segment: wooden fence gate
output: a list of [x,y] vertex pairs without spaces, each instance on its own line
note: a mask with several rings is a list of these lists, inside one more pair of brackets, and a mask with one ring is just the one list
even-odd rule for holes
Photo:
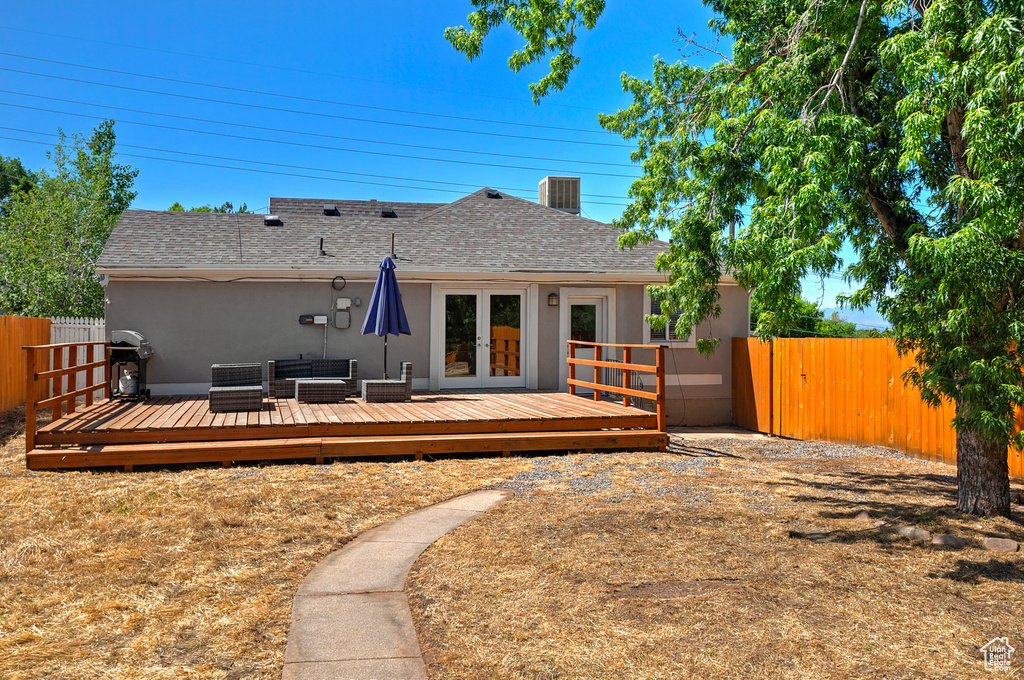
[[[911,356],[899,357],[892,339],[778,339],[764,343],[755,338],[733,338],[733,420],[736,425],[756,431],[805,440],[892,447],[918,458],[953,463],[956,459],[956,433],[951,424],[955,407],[947,399],[937,408],[930,407],[922,399],[919,390],[905,383],[901,375],[914,364]],[[1011,447],[1008,452],[1010,476],[1024,477],[1024,454]],[[1018,412],[1018,424],[1024,427],[1024,412]]]

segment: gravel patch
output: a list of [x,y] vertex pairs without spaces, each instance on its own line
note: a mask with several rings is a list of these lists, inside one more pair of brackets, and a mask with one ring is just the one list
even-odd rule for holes
[[779,438],[752,440],[707,439],[697,440],[682,440],[678,438],[673,441],[673,449],[680,449],[683,453],[703,452],[707,455],[737,456],[747,458],[752,454],[762,457],[775,459],[798,458],[829,459],[842,459],[870,455],[896,460],[916,460],[897,450],[884,447],[848,445],[826,442],[793,440]]
[[[720,461],[729,460],[728,473],[755,480],[768,474],[766,467],[777,461],[786,461],[791,468],[812,470],[816,467],[812,460],[837,460],[868,456],[876,456],[893,460],[915,460],[893,449],[875,446],[856,446],[822,442],[781,439],[742,440],[738,439],[685,439],[674,437],[667,452],[675,456],[670,460],[647,461],[633,457],[621,460],[611,469],[605,469],[609,454],[591,454],[572,461],[561,458],[532,458],[533,468],[494,485],[498,488],[514,489],[528,500],[540,489],[556,490],[567,498],[580,501],[593,494],[602,494],[602,500],[613,503],[650,497],[675,496],[683,505],[710,506],[716,496],[742,498],[744,505],[753,509],[775,510],[780,499],[760,491],[737,489],[708,489],[699,482],[674,481],[673,476],[704,477],[722,469]],[[860,501],[864,491],[830,481],[828,490],[836,497],[852,502]],[[625,485],[616,494],[620,481]]]

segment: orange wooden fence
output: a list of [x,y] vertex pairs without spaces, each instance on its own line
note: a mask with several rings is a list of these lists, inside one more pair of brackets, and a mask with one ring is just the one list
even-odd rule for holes
[[[930,407],[922,399],[919,390],[904,383],[902,374],[914,364],[911,356],[898,356],[894,341],[886,339],[777,339],[765,344],[755,338],[733,338],[733,422],[740,427],[797,439],[892,447],[918,458],[953,463],[956,459],[956,434],[950,423],[954,415],[953,402],[945,401],[937,408]],[[1011,447],[1008,452],[1010,476],[1024,477],[1024,454]],[[1018,412],[1018,422],[1024,425],[1024,414]]]
[[0,316],[0,412],[18,407],[27,401],[25,374],[26,355],[22,348],[27,345],[36,345],[49,343],[51,320],[44,318],[36,318],[13,316]]

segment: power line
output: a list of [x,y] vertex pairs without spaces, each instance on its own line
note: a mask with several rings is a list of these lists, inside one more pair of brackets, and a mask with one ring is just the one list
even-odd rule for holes
[[524,135],[456,129],[362,118],[317,112],[290,109],[204,97],[175,93],[171,93],[148,89],[34,72],[4,67],[0,67],[0,71],[109,88],[211,103],[284,113],[339,120],[454,133],[536,141],[617,148],[633,148],[629,145],[589,141],[543,138]]
[[[350,153],[464,165],[545,172],[558,172],[575,173],[577,170],[571,170],[520,166],[476,161],[436,158],[384,152],[334,147],[298,142],[237,135],[227,133],[207,131],[120,119],[120,123],[214,136],[316,149],[338,151]],[[14,104],[7,102],[0,102],[0,106],[4,106],[99,120],[103,120],[99,116]],[[582,174],[593,176],[636,179],[636,176],[613,173],[587,172]]]
[[66,62],[5,52],[0,52],[0,56],[4,56],[102,72],[174,83],[256,95],[282,98],[291,100],[378,111],[397,113],[471,122],[562,131],[609,135],[608,131],[496,120],[384,107],[321,99],[257,90],[166,77],[112,69],[70,62]]
[[612,163],[596,161],[567,160],[483,151],[439,147],[384,141],[286,129],[210,119],[115,106],[16,91],[0,89],[0,93],[105,109],[228,126],[283,133],[372,144],[429,150],[527,160],[547,161],[559,163],[581,164],[630,168],[635,168],[635,164]]
[[[287,72],[323,76],[355,81],[398,86],[404,88],[412,88],[466,96],[471,96],[532,105],[533,101],[511,97],[505,97],[477,92],[462,91],[405,83],[340,75],[336,73],[332,73],[238,60],[127,44],[52,33],[29,29],[0,25],[0,29],[97,44],[213,61],[277,70]],[[546,102],[545,106],[603,113],[602,109]]]
[[[180,159],[164,158],[140,154],[119,153],[120,156],[214,168],[241,171],[267,175],[275,175],[346,183],[440,192],[460,194],[464,195],[465,191],[440,188],[346,179],[305,174],[248,168]],[[0,139],[47,146],[47,142],[4,136],[0,136]],[[626,204],[595,201],[589,201],[590,204],[620,206]],[[242,162],[263,163],[259,161],[238,161]],[[508,191],[527,191],[525,190],[505,190]],[[171,151],[170,153],[188,153]],[[302,167],[300,166],[284,166],[288,167]],[[341,172],[330,170],[326,172]],[[49,134],[47,133],[33,133],[37,134]]]
[[[211,159],[286,168],[381,179],[465,187],[476,189],[480,185],[474,184],[415,178],[389,176],[367,173],[350,172],[318,167],[302,166],[248,159],[228,157],[168,149],[120,143],[121,147]],[[5,130],[49,137],[57,137],[57,134],[0,126],[0,130]],[[510,192],[517,192],[529,195],[532,190],[497,186],[496,189],[500,189]],[[620,198],[619,196],[584,194],[580,196],[606,198]],[[613,205],[626,206],[628,203],[600,203],[604,205]],[[14,140],[18,141],[32,141],[30,140]]]

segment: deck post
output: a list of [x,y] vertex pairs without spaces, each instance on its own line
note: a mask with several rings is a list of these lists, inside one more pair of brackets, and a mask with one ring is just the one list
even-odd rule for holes
[[[73,368],[78,365],[78,346],[72,346],[68,348],[68,359],[66,367]],[[67,393],[73,393],[77,388],[77,381],[78,371],[69,373],[66,377],[67,383]],[[75,412],[76,404],[76,397],[72,396],[66,400],[64,411],[68,416]]]
[[[622,374],[622,387],[627,388],[632,388],[632,373],[630,369],[624,367]],[[629,346],[623,347],[623,362],[627,365],[631,363],[631,352],[632,348]],[[630,407],[632,404],[632,398],[628,395],[622,395],[624,407]]]
[[[595,365],[593,369],[594,382],[597,386],[601,384],[601,367]],[[594,347],[594,355],[595,361],[600,362],[602,359],[602,347],[598,345]],[[598,387],[594,387],[594,401],[600,401],[602,397],[601,391]]]
[[105,381],[103,391],[103,397],[109,400],[111,397],[111,385],[110,360],[111,346],[108,344],[104,344],[105,365],[103,370],[104,372]]
[[[64,369],[63,350],[63,346],[58,346],[51,350],[52,357],[51,370]],[[59,375],[50,378],[50,389],[49,398],[58,397],[63,389],[63,384],[64,376]],[[51,422],[55,422],[61,419],[63,402],[59,401],[51,406]]]
[[665,377],[665,346],[659,346],[656,350],[656,376],[657,412],[658,430],[662,432],[666,432],[666,400]]
[[[93,363],[95,354],[94,350],[96,346],[89,344],[86,348],[86,364],[90,364]],[[86,374],[86,379],[87,385],[94,385],[93,381],[95,376],[95,368],[90,368]],[[85,406],[88,407],[93,404],[94,392],[91,390],[85,394]]]
[[27,357],[26,364],[26,400],[25,407],[26,429],[26,441],[25,448],[26,454],[34,450],[34,445],[36,426],[36,411],[35,407],[38,397],[38,388],[35,377],[36,359],[35,348],[26,346]]
[[576,386],[571,381],[576,380],[576,364],[574,363],[575,357],[575,345],[573,341],[569,341],[568,345],[569,385],[568,387],[570,395],[576,395]]

